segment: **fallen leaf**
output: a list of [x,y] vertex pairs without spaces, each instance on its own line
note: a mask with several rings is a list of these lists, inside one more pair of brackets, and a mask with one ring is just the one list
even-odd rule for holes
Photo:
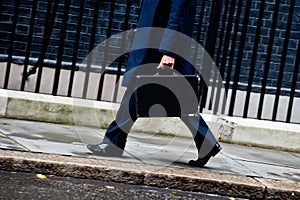
[[268,174],[276,176],[278,176],[280,175],[275,172],[268,172]]
[[105,186],[105,188],[110,189],[115,189],[115,187],[113,186]]
[[232,197],[230,198],[228,199],[230,200],[234,200],[236,199]]
[[42,174],[37,174],[36,177],[40,179],[46,179],[48,177]]
[[11,174],[16,174],[18,172],[11,172]]

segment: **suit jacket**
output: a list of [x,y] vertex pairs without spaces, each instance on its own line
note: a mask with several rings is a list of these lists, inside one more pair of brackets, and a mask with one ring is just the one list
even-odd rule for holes
[[[128,86],[132,80],[132,77],[137,74],[155,74],[157,66],[160,62],[162,55],[166,54],[175,58],[175,64],[174,68],[182,74],[187,75],[194,73],[192,65],[177,55],[173,53],[172,49],[178,48],[178,42],[181,41],[168,31],[163,34],[159,34],[150,31],[146,33],[143,31],[139,32],[139,28],[150,27],[155,27],[164,28],[180,32],[188,36],[192,37],[195,17],[196,5],[196,0],[144,0],[142,6],[138,24],[137,30],[133,44],[133,49],[137,49],[130,53],[123,82],[123,86]],[[148,63],[157,63],[142,69],[138,67]],[[180,44],[179,46],[186,49],[187,53],[191,47],[184,44]],[[156,48],[147,48],[150,46],[154,46]],[[139,48],[135,48],[135,46],[139,46]]]

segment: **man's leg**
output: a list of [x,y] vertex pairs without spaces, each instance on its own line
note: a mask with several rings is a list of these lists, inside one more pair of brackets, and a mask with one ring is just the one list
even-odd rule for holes
[[199,113],[197,116],[187,116],[181,117],[182,120],[187,126],[190,130],[192,132],[195,143],[198,150],[198,159],[196,160],[192,160],[188,163],[193,166],[202,167],[206,164],[211,157],[216,155],[222,149],[207,125]]
[[119,109],[117,113],[116,118],[109,126],[107,130],[103,139],[102,143],[94,145],[88,145],[87,148],[94,153],[103,156],[121,156],[125,147],[128,133],[129,133],[131,128],[136,120],[135,101],[132,94],[133,94],[132,90],[127,89],[124,95]]

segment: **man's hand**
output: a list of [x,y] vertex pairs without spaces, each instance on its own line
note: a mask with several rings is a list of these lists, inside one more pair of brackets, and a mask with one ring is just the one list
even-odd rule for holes
[[169,69],[173,69],[174,68],[175,60],[174,58],[166,55],[164,55],[161,60],[160,64],[159,64],[158,68],[161,68],[163,70]]

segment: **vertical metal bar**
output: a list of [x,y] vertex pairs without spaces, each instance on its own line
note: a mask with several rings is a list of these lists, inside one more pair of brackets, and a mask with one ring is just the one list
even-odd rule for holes
[[229,0],[226,0],[224,7],[223,18],[222,17],[223,21],[222,22],[220,35],[219,38],[218,36],[219,40],[218,48],[216,56],[216,60],[215,62],[217,66],[219,66],[221,58],[222,49],[223,45],[222,46],[225,33],[226,24],[227,20],[227,15],[226,17],[228,10],[229,4]]
[[[204,14],[205,8],[205,4],[206,0],[202,0],[201,3],[201,7],[198,23],[196,30],[196,36],[195,38],[198,43],[200,43],[201,35],[202,31],[201,31],[203,24]],[[193,61],[193,63],[197,63],[199,47],[197,45],[194,50]],[[196,71],[197,70],[193,69],[193,73],[196,73]],[[200,96],[196,97],[199,99],[200,99]],[[200,95],[200,91],[199,89],[199,93]],[[199,69],[198,69],[199,71],[201,70]],[[198,4],[197,5],[198,7]]]
[[[201,36],[202,31],[201,33],[201,31],[203,24],[204,15],[205,7],[206,0],[202,0],[201,9],[198,23],[197,30],[196,41],[199,42],[200,42]],[[195,57],[197,57],[198,53],[197,55],[197,51],[195,51]]]
[[286,59],[288,48],[291,30],[291,29],[293,18],[295,3],[295,1],[289,1],[291,2],[290,7],[288,19],[285,36],[284,42],[282,55],[281,60],[280,69],[278,77],[276,93],[274,105],[273,110],[272,120],[275,121],[277,116],[278,108],[279,104],[279,100],[281,92],[281,89],[283,77],[285,66]]
[[[221,57],[223,42],[225,31],[226,24],[227,18],[226,14],[227,15],[229,4],[229,0],[226,0],[225,5],[223,16],[223,21],[221,26],[221,30],[220,34],[219,39],[218,49],[216,57],[216,66],[219,66]],[[213,98],[216,90],[216,94],[218,95],[220,95],[220,93],[218,94],[218,88],[219,87],[215,88],[217,83],[217,87],[218,86],[218,82],[222,82],[222,80],[217,80],[217,77],[214,72],[213,76],[212,89],[211,95]],[[218,110],[218,106],[220,101],[219,96],[216,96],[214,107],[213,106],[213,102],[214,101],[210,101],[209,110],[211,110],[213,108],[213,113],[216,114]]]
[[1,4],[3,4],[3,0],[0,0],[0,17],[2,13],[2,9],[3,5]]
[[[204,80],[203,76],[205,76],[204,73],[204,72],[209,66],[206,65],[210,65],[213,63],[206,63],[207,59],[202,59],[202,68],[200,72],[200,73],[202,77],[200,80],[199,95],[200,93],[200,103],[199,112],[203,112],[204,107],[205,107],[207,95],[208,86],[205,84],[209,84],[207,83],[205,83]],[[205,50],[213,59],[213,55],[211,54],[211,50],[210,46],[207,45],[212,39],[211,35],[210,35],[212,31],[212,26],[216,24],[213,23],[213,21],[215,14],[216,1],[212,1],[211,4],[210,14],[209,21],[209,25],[206,36],[205,43]]]
[[92,49],[93,51],[95,43],[95,38],[98,21],[99,11],[99,6],[100,2],[98,1],[96,1],[96,3],[94,11],[93,21],[91,33],[91,37],[89,45],[89,54],[87,60],[86,72],[85,76],[84,85],[83,91],[82,98],[85,99],[87,95],[88,85],[90,76],[92,61],[93,53]]
[[20,90],[23,91],[25,90],[25,86],[27,77],[27,70],[28,68],[30,55],[32,43],[33,35],[34,26],[37,9],[38,0],[34,0],[32,6],[31,16],[30,20],[30,24],[28,36],[27,47],[25,55],[24,65],[23,72],[22,81]]
[[228,68],[226,80],[225,87],[225,93],[227,93],[230,87],[231,73],[232,73],[233,63],[235,52],[237,40],[238,31],[240,23],[240,17],[243,4],[243,1],[239,1],[236,17],[234,29],[234,33],[232,39],[231,51],[230,54]]
[[291,122],[291,118],[293,106],[294,101],[295,93],[298,77],[299,70],[300,64],[300,37],[298,43],[298,48],[296,56],[295,65],[294,70],[292,83],[290,96],[288,108],[286,120],[287,123],[289,123]]
[[[200,42],[201,36],[204,16],[205,12],[205,8],[206,0],[202,0],[201,4],[201,8],[198,24],[197,29],[196,40],[199,44]],[[193,63],[197,63],[198,56],[198,52],[199,50],[198,45],[195,49],[193,57],[194,60]],[[197,97],[199,101],[202,89],[202,86],[200,82],[200,87],[198,88],[198,92],[199,96]],[[200,71],[202,69],[198,69],[200,73]],[[194,72],[195,74],[195,69]]]
[[[227,63],[227,59],[228,51],[230,44],[230,39],[232,27],[233,18],[235,10],[235,6],[236,2],[235,0],[231,0],[230,7],[229,16],[226,30],[226,34],[224,44],[224,48],[223,48],[221,64],[220,69],[220,74],[224,80],[225,74],[225,68]],[[218,90],[216,96],[220,96],[222,85],[223,84],[220,80],[218,83]],[[225,95],[222,100],[224,103],[222,104],[221,113],[224,113],[225,111],[226,99]],[[225,94],[227,94],[227,90],[226,89]]]
[[256,28],[256,32],[255,36],[254,43],[253,51],[251,60],[249,76],[247,90],[245,101],[243,116],[244,118],[248,117],[248,113],[250,100],[251,91],[252,91],[253,78],[255,70],[255,66],[256,62],[258,49],[261,31],[264,13],[265,5],[266,0],[262,0],[260,4],[259,16],[258,19]]
[[[202,112],[203,108],[202,107],[202,99],[207,97],[204,95],[203,94],[203,90],[205,90],[205,84],[203,80],[203,73],[200,72],[204,69],[205,66],[202,63],[201,68],[200,70],[199,68],[199,72],[201,76],[201,77],[199,85],[199,90],[198,92],[199,96],[198,100],[199,98],[199,112]],[[203,0],[202,5],[202,9],[201,9],[204,16],[205,6],[206,8],[205,2],[206,4],[205,0]],[[203,27],[198,26],[199,30],[198,31],[199,40],[200,42],[201,32],[202,34],[201,28]],[[211,12],[212,14],[212,9],[214,9],[213,3],[211,6]],[[206,39],[208,36],[208,32],[206,35]],[[202,21],[201,23],[203,23]],[[198,38],[197,39],[198,41]],[[206,40],[205,41],[206,43]],[[204,55],[203,56],[204,58]]]
[[[116,102],[117,98],[118,91],[119,87],[119,83],[121,74],[121,69],[123,65],[124,61],[124,56],[122,56],[119,61],[118,64],[117,76],[116,79],[115,84],[115,88],[113,98],[113,102]],[[124,21],[123,31],[126,31],[128,29],[130,13],[131,8],[132,0],[128,0],[127,3],[126,7],[126,11]],[[122,37],[121,49],[125,48],[125,44],[126,38],[125,40],[126,34],[123,34]]]
[[20,4],[19,0],[16,0],[14,1],[15,5],[14,12],[13,23],[11,27],[11,34],[9,46],[8,53],[8,57],[6,69],[6,73],[4,83],[4,89],[7,89],[8,87],[10,73],[12,60],[14,46],[15,34],[16,27],[18,19],[19,11],[19,4]]
[[263,80],[262,81],[262,86],[261,93],[258,110],[257,118],[260,119],[261,119],[263,107],[264,99],[266,91],[266,87],[267,83],[268,75],[272,53],[274,41],[275,34],[278,16],[279,8],[280,4],[280,0],[276,0],[275,6],[273,14],[272,25],[270,33],[269,41],[266,60],[265,64]]
[[41,81],[42,74],[43,68],[44,60],[48,45],[49,44],[52,31],[56,15],[59,2],[59,0],[57,0],[54,2],[53,9],[52,8],[52,0],[48,1],[47,12],[45,27],[43,37],[43,42],[40,56],[39,57],[37,62],[34,67],[37,68],[39,68],[37,78],[35,92],[38,93],[39,93]]
[[[205,44],[205,49],[209,55],[213,58],[214,56],[216,43],[216,39],[218,31],[219,25],[222,5],[222,1],[212,1],[209,26],[208,29],[207,36]],[[205,84],[202,78],[200,84],[201,86],[202,84],[203,88],[200,106],[200,111],[201,113],[204,107],[205,107],[207,95],[208,88],[207,83]],[[203,69],[209,67],[210,69],[213,64],[214,63],[211,63],[210,59],[204,59],[202,71],[205,72],[204,71]],[[200,73],[203,74],[202,72]]]
[[81,0],[80,5],[78,19],[78,21],[76,33],[75,44],[73,50],[72,62],[70,78],[69,83],[68,89],[68,93],[67,96],[70,97],[71,97],[73,85],[75,73],[77,60],[78,54],[79,44],[81,32],[82,23],[83,19],[83,15],[84,11],[85,0]]
[[66,33],[67,24],[70,5],[70,0],[65,0],[64,9],[64,13],[62,21],[60,37],[59,46],[57,56],[57,61],[56,65],[54,81],[53,86],[52,93],[53,95],[57,95],[59,85],[59,81],[61,69],[63,56],[65,39]]
[[[103,90],[103,85],[105,77],[105,69],[107,62],[107,51],[105,51],[103,56],[102,67],[101,77],[100,77],[98,93],[97,100],[101,100],[101,98]],[[111,3],[109,18],[109,22],[108,24],[106,37],[107,39],[111,36],[111,32],[113,20],[115,7],[116,1],[117,0],[112,0]],[[109,47],[109,43],[107,40],[105,44],[105,49],[108,49]]]
[[244,49],[246,38],[248,25],[250,12],[251,8],[252,0],[247,0],[246,5],[246,7],[244,15],[242,31],[238,53],[238,55],[235,69],[234,80],[232,88],[232,92],[229,110],[229,115],[232,116],[234,111],[234,108],[236,97],[238,86],[239,78],[242,65],[242,61],[244,53]]

